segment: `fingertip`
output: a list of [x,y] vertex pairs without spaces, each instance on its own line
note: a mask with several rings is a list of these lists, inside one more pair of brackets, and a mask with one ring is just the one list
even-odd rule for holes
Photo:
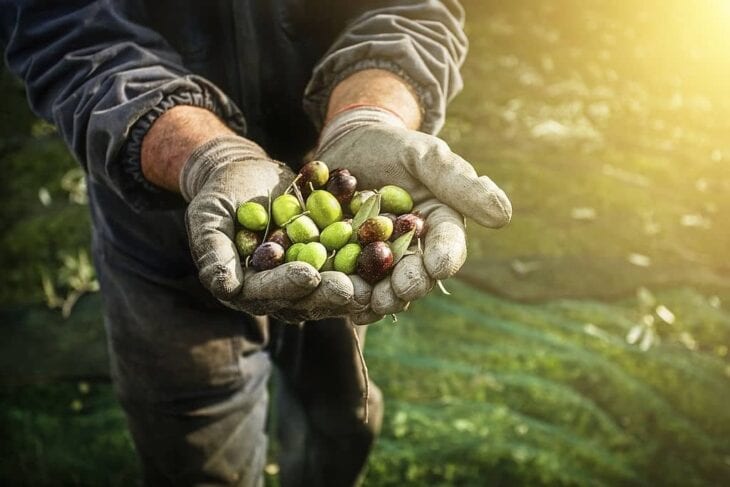
[[343,306],[348,304],[353,300],[354,292],[353,283],[346,274],[335,271],[326,271],[321,273],[321,282],[318,288],[328,303],[334,306]]
[[322,279],[321,275],[314,267],[307,263],[298,261],[285,264],[281,267],[285,273],[286,279],[294,286],[301,289],[314,289],[320,284]]
[[359,325],[365,325],[374,323],[380,321],[386,316],[375,312],[370,309],[365,310],[365,311],[351,315],[351,319],[354,324]]
[[499,187],[487,176],[480,176],[477,181],[480,188],[481,197],[474,199],[478,202],[474,206],[474,210],[467,213],[467,215],[481,225],[486,227],[495,229],[500,228],[506,225],[511,221],[512,215],[512,205],[510,200],[504,191]]
[[401,300],[395,293],[391,285],[391,279],[384,279],[375,285],[372,292],[371,305],[371,309],[376,313],[384,315],[397,313],[403,310],[406,305],[406,301]]
[[348,276],[351,281],[353,285],[353,298],[355,302],[366,307],[370,302],[372,291],[372,286],[359,276],[357,275],[350,275]]
[[229,301],[239,294],[243,286],[243,273],[240,265],[236,263],[235,265],[217,264],[213,264],[203,267],[199,273],[199,278],[201,282],[215,298],[224,301]]
[[431,227],[425,238],[423,260],[426,271],[434,279],[445,279],[454,275],[464,264],[467,254],[466,237],[461,222],[453,221],[446,219]]
[[433,287],[435,283],[428,273],[426,269],[421,255],[413,254],[404,257],[396,266],[391,276],[391,285],[397,297],[407,302],[416,300],[426,295]]

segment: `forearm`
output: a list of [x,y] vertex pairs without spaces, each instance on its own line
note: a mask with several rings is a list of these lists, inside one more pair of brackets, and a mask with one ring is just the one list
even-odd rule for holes
[[180,192],[179,181],[182,168],[194,150],[214,138],[222,136],[232,136],[236,135],[229,127],[214,114],[207,109],[191,106],[181,105],[168,110],[155,121],[143,139],[141,154],[141,166],[144,177],[151,183],[168,190],[175,192]]
[[403,120],[408,128],[417,129],[421,126],[422,118],[421,110],[416,95],[404,80],[389,71],[377,69],[369,69],[354,73],[343,80],[332,90],[327,109],[326,122],[338,113],[349,107],[360,105],[371,105],[380,107],[394,113]]

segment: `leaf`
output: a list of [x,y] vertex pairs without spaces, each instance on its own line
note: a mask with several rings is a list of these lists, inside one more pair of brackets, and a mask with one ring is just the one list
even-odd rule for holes
[[404,256],[408,250],[416,230],[414,229],[396,239],[391,246],[391,249],[393,253],[394,265],[398,263]]
[[650,329],[645,332],[641,341],[639,345],[640,350],[645,352],[649,350],[654,342],[656,336],[653,330]]
[[630,344],[634,345],[638,341],[641,336],[644,328],[640,325],[634,325],[629,331],[626,337],[626,341]]
[[354,234],[356,233],[360,226],[369,218],[377,216],[380,212],[380,202],[381,194],[375,194],[366,200],[361,206],[359,210],[353,219],[352,225]]
[[655,312],[658,317],[667,324],[671,325],[675,322],[676,318],[673,312],[663,305],[656,306]]

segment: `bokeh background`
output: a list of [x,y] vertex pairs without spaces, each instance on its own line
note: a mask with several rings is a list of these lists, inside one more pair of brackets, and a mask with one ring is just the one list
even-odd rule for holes
[[[470,226],[470,258],[458,278],[446,283],[450,296],[437,292],[416,303],[393,324],[388,319],[370,328],[366,353],[372,377],[384,390],[387,408],[383,436],[373,454],[365,485],[730,485],[730,95],[730,0],[556,0],[480,1],[465,1],[471,49],[464,71],[466,88],[453,104],[442,136],[461,154],[506,189],[514,204],[513,224],[497,232]],[[5,72],[0,75],[0,431],[0,482],[4,485],[131,485],[139,473],[122,415],[109,385],[97,287],[89,260],[89,221],[82,175],[51,126],[34,118],[27,109],[22,87]],[[267,468],[267,483],[278,484],[274,459]]]

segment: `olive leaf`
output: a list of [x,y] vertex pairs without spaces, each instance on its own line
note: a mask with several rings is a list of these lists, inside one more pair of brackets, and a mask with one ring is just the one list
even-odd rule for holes
[[381,197],[380,194],[375,194],[369,198],[363,203],[355,216],[354,216],[352,224],[353,230],[356,233],[360,226],[369,218],[378,216],[380,212],[380,201]]
[[337,252],[334,249],[329,256],[328,254],[328,256],[319,272],[321,272],[334,270],[334,260]]
[[413,237],[415,233],[415,229],[413,229],[396,239],[391,246],[392,254],[393,252],[394,265],[398,263],[406,254],[411,243]]

